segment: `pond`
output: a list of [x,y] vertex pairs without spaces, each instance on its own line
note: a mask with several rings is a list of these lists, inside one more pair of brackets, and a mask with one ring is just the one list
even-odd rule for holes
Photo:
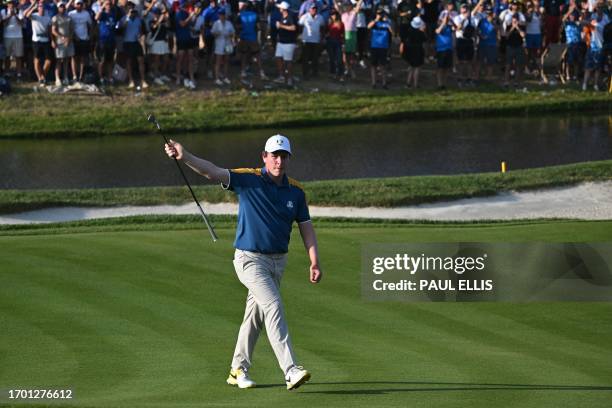
[[[291,139],[294,152],[288,174],[299,180],[452,174],[497,171],[502,160],[508,161],[509,170],[612,158],[612,117],[605,115],[556,116],[416,121],[288,129],[284,133]],[[172,162],[164,156],[161,137],[152,133],[139,136],[118,136],[83,139],[37,139],[0,141],[0,189],[75,188],[181,185],[182,181]],[[224,167],[260,167],[260,153],[267,138],[280,130],[264,129],[235,132],[217,132],[202,134],[172,135],[191,151]],[[189,171],[190,181],[203,185],[206,180]]]

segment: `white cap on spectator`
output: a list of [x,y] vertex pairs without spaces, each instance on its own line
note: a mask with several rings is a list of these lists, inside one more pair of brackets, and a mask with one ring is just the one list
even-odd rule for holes
[[278,6],[278,8],[286,10],[290,9],[289,8],[289,3],[285,1],[281,2]]
[[282,150],[287,151],[290,155],[291,151],[290,143],[288,138],[279,134],[270,137],[267,141],[265,145],[265,151],[271,153]]
[[77,4],[83,4],[83,0],[76,0],[75,2],[75,6]]
[[417,16],[413,18],[411,22],[411,26],[415,29],[421,29],[424,25],[424,21],[418,16]]

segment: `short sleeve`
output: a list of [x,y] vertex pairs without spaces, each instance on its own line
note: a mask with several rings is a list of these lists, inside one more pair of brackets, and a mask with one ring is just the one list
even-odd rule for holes
[[252,171],[242,171],[242,169],[237,170],[229,170],[229,183],[227,186],[222,184],[223,188],[228,190],[233,191],[238,194],[245,188],[253,186],[257,183],[258,176]]
[[308,206],[306,200],[305,194],[302,190],[301,192],[300,199],[298,205],[296,217],[296,221],[299,223],[310,221],[310,216]]

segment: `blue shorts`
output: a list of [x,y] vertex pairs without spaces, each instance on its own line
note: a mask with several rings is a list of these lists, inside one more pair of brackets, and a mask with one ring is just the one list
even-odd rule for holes
[[585,69],[589,70],[598,69],[602,69],[604,64],[604,56],[602,50],[595,50],[589,49],[586,54]]
[[526,34],[526,48],[529,49],[540,49],[542,45],[542,38],[541,34]]
[[478,49],[478,61],[486,65],[495,65],[497,62],[497,56],[498,52],[497,49],[497,45],[489,45],[480,43]]

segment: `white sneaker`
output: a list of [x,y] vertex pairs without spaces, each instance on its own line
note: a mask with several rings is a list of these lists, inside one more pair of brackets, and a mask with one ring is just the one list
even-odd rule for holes
[[224,83],[228,85],[232,84],[231,83],[231,80],[226,77],[223,80]]
[[292,390],[296,389],[306,382],[311,379],[311,374],[301,366],[293,366],[288,372],[285,378],[287,386],[287,390]]
[[158,78],[162,79],[160,80],[164,82],[169,82],[171,80],[168,76],[164,75],[162,75]]
[[226,381],[228,385],[233,385],[237,386],[242,389],[252,388],[256,387],[256,383],[249,378],[247,371],[240,367],[241,368],[235,369],[231,369],[228,377]]
[[190,80],[186,78],[183,80],[183,84],[185,88],[190,88]]
[[586,91],[587,89],[587,84],[585,83],[583,83],[582,87],[582,91]]
[[247,75],[246,71],[241,71],[240,77],[243,79],[247,77]]
[[55,84],[56,87],[61,87],[62,85],[62,81],[60,79],[56,79]]
[[599,87],[598,84],[595,84],[593,88],[595,92],[596,91],[599,91]]
[[149,88],[149,84],[145,81],[143,80],[141,83],[141,85],[142,89],[146,89]]
[[223,86],[224,84],[224,82],[220,79],[216,79],[214,83],[218,86]]
[[189,89],[194,90],[196,89],[196,86],[195,81],[191,80],[189,80]]
[[282,76],[278,76],[274,81],[275,83],[284,84],[285,82],[285,78]]
[[263,70],[260,72],[260,76],[261,80],[268,80],[268,78]]
[[162,86],[165,85],[165,84],[161,77],[156,77],[153,81],[154,84]]
[[129,90],[130,89],[135,88],[135,84],[134,81],[130,81],[128,85]]

